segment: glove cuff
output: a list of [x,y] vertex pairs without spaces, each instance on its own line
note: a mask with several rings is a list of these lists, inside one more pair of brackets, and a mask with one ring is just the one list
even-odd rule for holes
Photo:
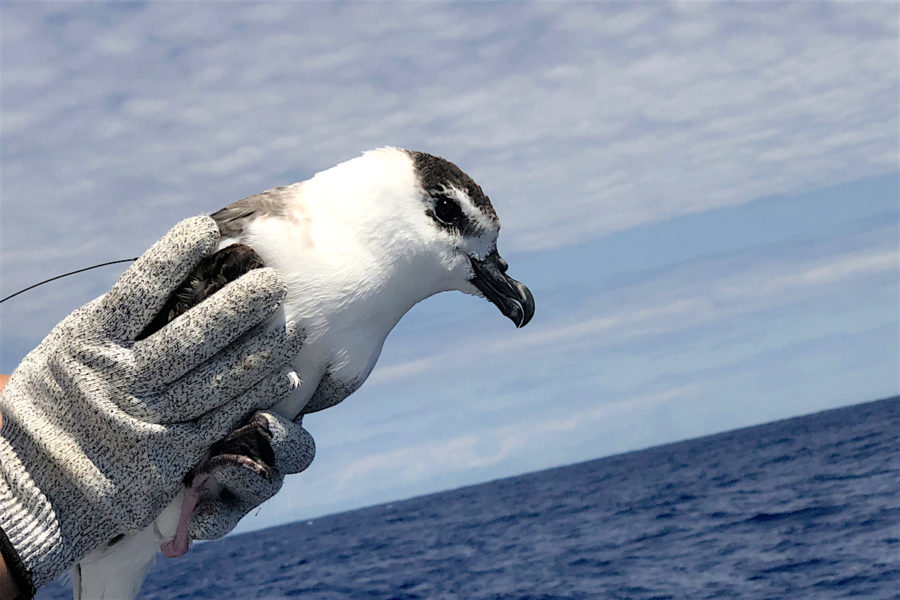
[[9,428],[4,420],[3,435],[0,439],[0,545],[7,563],[22,594],[33,594],[35,589],[41,587],[67,568],[71,562],[64,554],[58,518],[49,500],[42,494],[26,471],[14,449],[6,437]]

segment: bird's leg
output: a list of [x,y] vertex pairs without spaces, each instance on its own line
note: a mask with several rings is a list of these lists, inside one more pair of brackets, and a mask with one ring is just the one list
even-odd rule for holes
[[192,516],[201,498],[210,494],[220,496],[228,490],[216,490],[215,471],[228,465],[238,464],[243,468],[248,468],[261,477],[271,480],[275,462],[275,456],[270,442],[271,438],[268,423],[264,417],[256,414],[250,421],[213,445],[208,458],[188,475],[189,484],[186,489],[174,538],[161,546],[162,553],[169,558],[176,558],[186,553],[190,545],[190,528]]
[[198,473],[193,479],[191,485],[185,492],[177,527],[175,537],[162,545],[160,549],[163,554],[170,558],[176,558],[186,553],[190,545],[189,527],[191,518],[201,493],[201,487],[210,475],[206,473]]

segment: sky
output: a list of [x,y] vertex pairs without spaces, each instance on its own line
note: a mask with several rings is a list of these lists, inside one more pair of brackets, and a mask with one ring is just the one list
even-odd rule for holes
[[[361,3],[6,2],[0,15],[0,297],[58,273],[139,254],[177,221],[272,187],[298,181],[371,148],[393,145],[439,154],[459,164],[489,193],[503,225],[499,245],[513,276],[529,285],[538,303],[533,323],[518,331],[487,302],[454,292],[430,298],[414,308],[394,330],[369,381],[344,403],[303,420],[317,441],[317,458],[305,473],[288,478],[281,493],[241,523],[240,532],[897,394],[900,357],[900,150],[899,4],[891,3]],[[49,284],[0,305],[0,372],[8,372],[68,312],[107,290],[123,269],[111,266]]]

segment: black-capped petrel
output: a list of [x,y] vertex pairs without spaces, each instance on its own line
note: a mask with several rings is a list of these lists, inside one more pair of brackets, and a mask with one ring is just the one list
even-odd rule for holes
[[[507,264],[496,251],[500,220],[482,188],[452,162],[429,154],[390,147],[374,150],[322,172],[305,181],[244,198],[213,214],[222,235],[218,253],[203,263],[149,328],[158,328],[246,270],[265,264],[280,271],[289,289],[282,306],[283,318],[301,326],[305,340],[292,365],[301,380],[293,395],[272,409],[291,419],[336,405],[358,388],[372,372],[386,337],[402,316],[418,302],[439,292],[456,290],[488,299],[520,328],[534,316],[534,298],[526,286],[507,275]],[[174,555],[187,550],[187,532],[181,515],[186,496],[182,491],[150,526],[84,558],[75,571],[75,600],[135,597],[161,543]]]

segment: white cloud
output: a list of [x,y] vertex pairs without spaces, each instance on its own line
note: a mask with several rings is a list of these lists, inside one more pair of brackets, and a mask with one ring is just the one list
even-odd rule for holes
[[797,261],[739,267],[741,259],[725,259],[677,269],[650,282],[617,292],[598,290],[597,295],[613,295],[597,316],[570,315],[523,331],[517,331],[490,343],[474,344],[405,362],[378,367],[368,381],[367,386],[388,385],[435,370],[457,369],[505,356],[518,356],[529,348],[554,348],[555,352],[570,352],[570,346],[587,343],[594,349],[615,344],[627,339],[687,329],[711,322],[806,298],[820,297],[828,286],[845,286],[860,278],[899,272],[900,256],[896,247],[883,247]]

